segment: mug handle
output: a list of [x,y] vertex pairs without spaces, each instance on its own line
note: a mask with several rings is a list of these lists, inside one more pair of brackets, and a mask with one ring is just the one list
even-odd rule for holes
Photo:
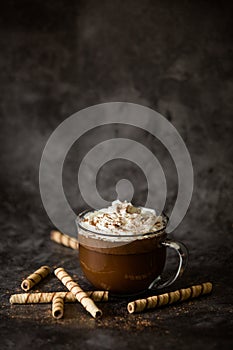
[[161,245],[171,249],[174,249],[178,255],[179,260],[179,264],[177,270],[168,280],[161,284],[160,285],[161,277],[162,276],[159,276],[150,284],[149,289],[151,289],[154,287],[158,289],[161,289],[170,285],[175,282],[176,279],[182,275],[187,265],[188,259],[188,251],[185,245],[182,243],[168,239],[167,239],[163,242],[161,242]]

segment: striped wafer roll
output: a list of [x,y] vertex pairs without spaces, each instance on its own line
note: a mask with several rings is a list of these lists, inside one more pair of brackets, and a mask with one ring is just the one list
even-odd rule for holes
[[59,319],[63,317],[64,311],[64,301],[62,297],[60,296],[55,296],[52,301],[52,315],[54,318]]
[[50,273],[50,268],[47,266],[42,266],[32,274],[27,277],[27,278],[23,280],[21,284],[21,288],[25,291],[26,291],[30,290],[33,286],[37,284],[43,279]]
[[62,268],[57,268],[54,272],[58,279],[60,279],[62,283],[66,286],[68,290],[74,294],[76,298],[82,305],[94,318],[99,317],[102,315],[102,311],[98,308],[90,297],[88,297],[87,293],[85,293],[77,283],[73,281],[72,277]]
[[[22,304],[41,303],[51,303],[56,296],[59,296],[63,298],[65,303],[66,302],[78,302],[74,294],[70,292],[66,291],[68,292],[47,292],[29,293],[25,293],[15,294],[11,295],[10,299],[10,303],[13,304]],[[107,301],[108,299],[108,291],[89,291],[85,293],[94,301]]]
[[73,249],[75,250],[78,249],[78,243],[77,239],[74,238],[60,232],[56,230],[52,230],[54,231],[51,231],[50,236],[51,240],[52,240],[57,243]]
[[212,283],[207,282],[200,285],[196,285],[189,288],[177,290],[176,291],[150,297],[143,299],[139,299],[135,301],[128,303],[127,308],[129,313],[141,312],[148,309],[152,309],[169,304],[172,304],[179,301],[184,301],[192,298],[196,298],[202,295],[210,293],[212,290]]

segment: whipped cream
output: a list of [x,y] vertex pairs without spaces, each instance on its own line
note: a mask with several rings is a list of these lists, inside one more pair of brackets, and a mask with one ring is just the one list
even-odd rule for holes
[[165,225],[164,218],[156,214],[155,210],[147,208],[141,207],[134,207],[130,202],[115,200],[109,208],[104,208],[93,212],[89,212],[85,214],[81,222],[82,227],[91,231],[98,232],[104,234],[118,235],[122,236],[127,235],[135,235],[144,234],[152,232],[155,232],[166,226]]

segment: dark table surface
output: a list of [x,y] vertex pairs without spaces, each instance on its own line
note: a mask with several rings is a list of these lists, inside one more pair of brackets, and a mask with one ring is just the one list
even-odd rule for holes
[[[1,233],[0,250],[1,272],[0,276],[1,302],[0,349],[119,349],[187,349],[209,349],[232,348],[233,285],[232,280],[233,260],[232,251],[232,111],[232,64],[233,60],[232,41],[232,6],[224,2],[136,1],[113,2],[77,1],[33,1],[11,1],[1,4],[0,23],[0,109],[1,131]],[[64,318],[56,321],[51,316],[51,305],[9,305],[10,294],[21,292],[20,285],[23,278],[42,265],[62,265],[79,280],[82,287],[87,289],[91,288],[80,270],[77,252],[50,241],[49,233],[53,226],[46,214],[40,198],[38,179],[39,163],[43,149],[50,134],[68,116],[85,107],[98,103],[120,100],[133,102],[153,108],[170,120],[181,134],[189,150],[194,168],[195,183],[192,201],[187,216],[171,236],[186,243],[190,254],[188,267],[183,277],[167,290],[172,290],[207,281],[213,282],[213,293],[209,296],[140,314],[127,314],[127,299],[113,300],[101,304],[103,318],[95,320],[78,304],[66,304]],[[67,163],[64,184],[71,204],[77,213],[86,206],[77,192],[73,179],[76,175],[71,161]],[[41,291],[64,290],[63,286],[52,275],[36,287]],[[88,135],[81,152],[87,152],[88,147],[104,139],[106,131]],[[168,170],[168,179],[173,185],[173,173]],[[134,137],[134,133],[129,129],[127,135]],[[162,153],[161,158],[165,159],[166,155]]]

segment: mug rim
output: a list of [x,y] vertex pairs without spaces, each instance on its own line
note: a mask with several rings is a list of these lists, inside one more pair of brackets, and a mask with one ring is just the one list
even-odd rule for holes
[[94,209],[86,209],[77,215],[77,217],[75,220],[76,223],[78,228],[80,227],[82,230],[88,233],[94,234],[98,236],[105,237],[113,237],[122,238],[144,237],[146,236],[158,234],[165,231],[169,218],[165,213],[163,210],[161,214],[159,215],[162,216],[164,225],[163,226],[163,227],[157,230],[139,234],[123,235],[115,234],[103,233],[96,231],[94,231],[82,226],[80,222],[81,222],[81,218],[89,212],[93,212],[96,210]]

